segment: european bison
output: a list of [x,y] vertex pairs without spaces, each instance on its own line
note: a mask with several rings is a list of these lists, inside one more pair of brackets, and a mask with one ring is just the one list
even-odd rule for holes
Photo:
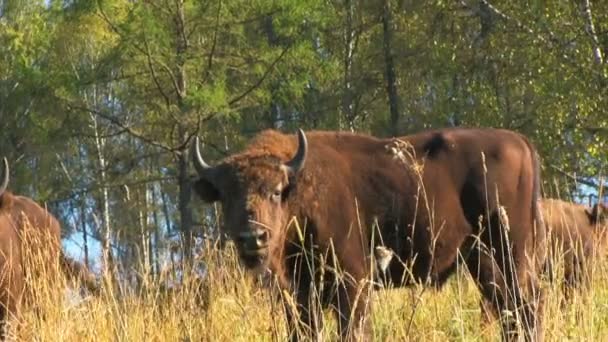
[[[578,288],[582,290],[589,287],[592,274],[593,260],[602,253],[608,238],[608,208],[603,204],[599,203],[590,208],[582,205],[555,199],[541,199],[540,203],[547,234],[547,241],[549,242],[547,270],[551,279],[554,280],[553,272],[555,266],[551,262],[558,261],[563,264],[564,270],[563,288],[566,299],[570,297],[573,290]],[[494,315],[492,311],[487,309],[488,303],[482,303],[482,312],[484,324],[492,320]]]
[[543,260],[544,232],[537,217],[537,199],[539,195],[539,175],[536,151],[524,136],[509,131],[494,129],[445,129],[425,132],[399,139],[381,139],[361,134],[319,131],[289,135],[270,130],[260,133],[241,153],[227,157],[215,166],[209,166],[201,156],[197,138],[192,146],[193,161],[199,177],[192,186],[204,202],[222,202],[224,224],[235,241],[242,261],[249,269],[270,270],[285,291],[294,295],[295,303],[287,296],[287,310],[292,340],[298,340],[302,333],[315,335],[323,321],[317,303],[335,310],[342,339],[369,339],[370,325],[367,318],[370,307],[368,296],[373,273],[370,253],[378,246],[391,250],[400,262],[388,263],[386,275],[398,287],[419,281],[440,287],[455,270],[458,260],[464,261],[475,278],[483,295],[504,315],[503,339],[515,339],[518,335],[517,322],[521,323],[527,339],[540,338],[539,290],[535,274]]
[[587,287],[591,278],[592,264],[595,255],[602,252],[600,247],[605,244],[608,225],[608,210],[603,204],[599,203],[590,208],[577,204],[554,199],[545,199],[541,201],[545,222],[549,235],[551,259],[563,260],[564,270],[564,289],[567,297],[572,289],[579,286]]
[[20,307],[23,301],[26,290],[25,281],[27,274],[32,270],[27,267],[38,261],[25,260],[35,255],[50,258],[42,261],[45,265],[50,267],[54,261],[58,261],[61,268],[72,277],[78,277],[92,291],[97,292],[97,286],[93,278],[81,264],[65,256],[61,250],[59,222],[46,210],[29,198],[15,195],[6,190],[9,182],[9,165],[4,157],[2,177],[0,183],[0,335],[0,340],[4,338],[6,321],[12,316],[18,318]]

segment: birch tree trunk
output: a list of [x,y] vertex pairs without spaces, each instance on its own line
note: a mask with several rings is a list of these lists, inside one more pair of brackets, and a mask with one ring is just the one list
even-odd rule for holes
[[106,160],[104,155],[105,139],[100,134],[97,118],[94,114],[90,114],[94,136],[96,155],[99,168],[98,176],[101,184],[101,205],[102,217],[101,221],[102,225],[102,231],[100,235],[102,238],[102,258],[104,266],[104,273],[111,274],[112,268],[113,267],[111,247],[112,233],[110,222],[109,189],[107,185]]
[[[80,222],[81,229],[83,242],[84,264],[88,269],[90,267],[89,256],[88,232],[87,225],[86,198],[85,200],[82,196],[79,200]],[[79,149],[79,157],[81,161],[86,159],[82,152],[82,149]],[[84,173],[85,166],[81,164],[80,172]]]
[[[179,191],[180,228],[183,244],[183,257],[186,262],[190,262],[192,258],[193,236],[193,214],[191,206],[191,183],[188,170],[189,160],[189,150],[185,145],[182,150],[177,153],[177,164]],[[179,0],[175,2],[176,4],[176,9],[174,21],[175,25],[176,60],[175,69],[176,80],[177,104],[183,116],[187,110],[183,100],[187,94],[187,75],[185,67],[186,56],[189,44],[187,39],[188,35],[185,26],[184,0]],[[180,142],[186,142],[188,138],[188,128],[183,126],[182,122],[178,122]]]
[[354,57],[357,43],[357,34],[354,27],[355,4],[353,4],[353,0],[345,0],[345,8],[346,12],[343,35],[344,43],[343,74],[343,93],[341,101],[342,112],[347,122],[348,128],[350,131],[354,132],[356,115],[354,105],[354,91],[352,82],[353,82],[352,78]]
[[151,263],[149,262],[150,258],[149,239],[150,239],[149,234],[147,223],[148,204],[147,197],[147,185],[143,185],[143,189],[138,189],[138,221],[140,228],[140,246],[141,254],[138,261],[142,264],[143,268],[143,274],[149,275]]
[[585,22],[585,30],[589,36],[591,40],[592,44],[592,50],[595,63],[599,65],[603,64],[603,59],[602,52],[600,48],[600,44],[598,38],[593,20],[591,8],[591,0],[583,0],[581,5],[583,18]]
[[83,200],[81,200],[80,207],[80,211],[81,221],[80,219],[82,235],[83,243],[84,263],[87,268],[90,268],[89,255],[88,234],[86,217],[86,213],[85,204]]
[[189,158],[188,157],[188,151],[184,150],[178,157],[178,166],[179,202],[178,206],[180,214],[180,229],[183,245],[183,256],[185,261],[190,261],[192,256],[193,238],[192,232],[193,222],[193,215],[191,205],[191,182],[188,173]]
[[[152,200],[153,205],[155,206],[152,211],[152,223],[154,228],[153,235],[153,243],[152,247],[154,258],[154,273],[158,276],[160,273],[159,255],[160,239],[160,221],[158,217],[158,211],[156,206],[158,205],[158,200],[155,187],[153,187],[151,192]],[[158,188],[161,189],[161,187]]]

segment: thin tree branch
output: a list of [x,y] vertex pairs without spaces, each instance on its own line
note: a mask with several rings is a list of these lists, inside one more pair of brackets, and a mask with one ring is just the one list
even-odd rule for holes
[[[95,229],[96,234],[93,234],[87,231],[88,232],[82,232],[82,229],[74,228],[74,232],[78,232],[78,234],[82,234],[82,233],[86,234],[86,236],[91,238],[98,242],[98,243],[102,243],[103,242],[103,238],[99,235],[99,233],[97,229]],[[62,240],[66,240],[69,241],[77,247],[83,250],[83,246],[79,243],[71,236],[75,233],[65,237],[62,237]],[[124,247],[120,246],[120,245],[113,242],[108,243],[112,249],[113,248],[120,252],[124,251]]]
[[[480,4],[484,5],[490,12],[506,22],[514,25],[518,30],[523,31],[533,36],[544,44],[552,48],[559,47],[563,45],[554,32],[550,30],[546,30],[547,37],[533,29],[516,18],[512,17],[501,11],[487,0],[479,0]],[[582,66],[562,51],[561,51],[555,55],[568,62],[571,65],[580,68],[588,70],[594,74],[603,78],[605,76],[595,68],[589,68]],[[458,1],[463,7],[476,13],[478,12],[463,0]]]
[[78,84],[85,86],[89,86],[95,84],[101,84],[126,80],[141,76],[148,72],[143,71],[135,72],[131,74],[126,74],[121,71],[121,74],[115,76],[109,77],[102,77],[97,74],[93,77],[87,78]]
[[290,44],[284,48],[280,55],[274,60],[264,73],[261,78],[247,89],[241,94],[235,97],[227,103],[231,106],[235,104],[244,98],[261,85],[268,75],[272,72],[274,68],[278,63],[284,56],[288,52],[292,45]]
[[554,169],[559,172],[559,173],[576,182],[585,185],[596,188],[599,188],[600,185],[597,183],[569,173],[563,169],[555,165],[551,164],[550,167]]
[[203,79],[203,83],[207,83],[208,79],[210,78],[214,55],[216,50],[218,35],[220,24],[220,17],[222,5],[222,0],[218,0],[218,9],[216,15],[216,26],[214,30],[213,39],[211,50],[208,57],[207,68]]
[[174,152],[177,150],[170,146],[164,144],[148,137],[122,122],[117,118],[94,109],[84,106],[78,106],[70,104],[67,104],[68,109],[73,110],[78,110],[87,112],[95,115],[103,119],[108,121],[114,125],[125,131],[130,135],[144,142],[170,152]]
[[67,201],[72,200],[78,196],[86,194],[97,191],[104,188],[117,188],[127,186],[135,186],[139,185],[152,183],[156,182],[173,181],[177,178],[174,176],[165,176],[163,177],[154,177],[145,179],[141,179],[136,181],[102,185],[98,184],[93,185],[88,187],[83,187],[78,189],[74,189],[69,191],[59,192],[55,193],[55,195],[49,197],[55,197],[55,198],[43,201],[55,205]]
[[[182,91],[180,90],[178,82],[176,77],[170,67],[161,61],[153,58],[148,54],[147,55],[146,50],[131,40],[131,45],[142,54],[150,57],[152,61],[153,61],[162,67],[163,70],[168,74],[171,79],[173,86],[177,96],[183,97]],[[112,22],[103,9],[99,1],[98,2],[98,7],[101,18],[109,25],[113,32],[114,32],[126,41],[131,39],[126,39],[122,31]]]
[[166,94],[159,81],[153,64],[150,50],[148,40],[145,36],[144,38],[144,43],[146,51],[146,57],[148,66],[152,76],[152,78],[158,90],[161,95],[165,100],[166,106],[169,107],[171,102],[169,96]]
[[[128,134],[127,130],[123,129],[120,129],[115,132],[108,133],[104,134],[99,134],[98,136],[103,139],[115,137],[125,134]],[[78,133],[70,135],[69,137],[73,138],[77,137],[92,138],[97,137],[93,134],[82,133],[81,131],[78,131]]]
[[[534,30],[519,20],[506,14],[491,4],[486,0],[480,0],[480,3],[486,6],[491,12],[507,22],[513,23],[517,28],[535,36],[540,40],[546,43],[555,42],[559,42],[554,33],[550,30],[547,32],[549,36],[549,41],[543,36],[534,31]],[[464,4],[464,0],[460,2]]]
[[[221,23],[220,26],[221,29],[229,28],[234,26],[243,25],[260,21],[269,16],[272,16],[276,14],[280,14],[285,12],[284,8],[279,9],[271,10],[265,13],[261,13],[260,15],[248,18],[242,20],[226,21]],[[207,32],[216,28],[216,24],[202,25],[198,25],[201,23],[195,23],[193,27],[199,28],[202,32]],[[190,35],[193,33],[191,30]]]

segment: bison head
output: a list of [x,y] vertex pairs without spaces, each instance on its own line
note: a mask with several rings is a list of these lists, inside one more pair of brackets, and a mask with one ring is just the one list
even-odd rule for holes
[[264,264],[268,256],[278,244],[283,236],[282,232],[291,216],[288,211],[287,198],[294,185],[295,177],[304,165],[307,153],[307,140],[303,130],[298,130],[298,147],[294,157],[289,162],[284,162],[278,157],[271,154],[259,154],[247,153],[227,158],[216,166],[209,166],[201,156],[197,137],[192,147],[193,162],[199,176],[194,185],[195,191],[203,201],[210,202],[221,201],[224,218],[224,225],[236,244],[241,258],[247,267],[255,268]]
[[600,225],[607,224],[608,222],[608,207],[606,204],[600,203],[596,203],[591,210],[587,209],[587,214],[592,224],[596,224]]

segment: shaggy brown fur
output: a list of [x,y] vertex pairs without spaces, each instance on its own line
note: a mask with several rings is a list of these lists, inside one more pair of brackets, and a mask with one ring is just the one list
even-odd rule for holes
[[[566,300],[572,295],[572,291],[578,289],[583,290],[589,287],[592,274],[593,260],[604,254],[608,236],[608,209],[604,204],[598,203],[591,208],[578,204],[555,199],[542,199],[540,202],[548,238],[550,255],[547,261],[547,270],[551,279],[554,280],[553,272],[555,269],[552,261],[558,261],[560,265],[563,264],[564,270],[563,288]],[[495,314],[488,309],[488,303],[482,303],[483,324],[492,321]]]
[[603,204],[597,204],[592,208],[581,205],[554,199],[544,199],[542,203],[543,212],[551,243],[551,260],[563,260],[564,270],[564,287],[567,297],[571,289],[581,286],[585,288],[589,286],[592,270],[592,263],[597,254],[602,252],[606,243],[606,232],[608,211]]
[[[65,256],[62,251],[60,241],[60,226],[58,221],[46,210],[29,198],[15,195],[7,191],[0,191],[0,329],[3,337],[6,332],[4,327],[9,317],[18,318],[21,306],[26,292],[25,281],[28,263],[23,259],[32,255],[40,255],[49,259],[45,261],[45,265],[53,265],[53,260],[58,260],[62,269],[70,276],[79,278],[91,292],[97,293],[98,289],[94,279],[83,265]],[[4,172],[0,172],[0,177],[8,177]],[[29,248],[26,252],[25,248]]]
[[[194,156],[200,177],[193,186],[204,201],[222,201],[226,227],[236,241],[241,258],[246,266],[253,269],[270,268],[284,290],[291,291],[297,305],[287,305],[288,320],[293,328],[292,340],[317,332],[322,322],[319,309],[314,303],[333,308],[338,317],[340,333],[343,338],[368,339],[370,326],[367,316],[370,308],[371,252],[380,244],[394,252],[397,260],[389,263],[384,275],[398,286],[421,282],[440,287],[454,271],[458,260],[464,261],[476,279],[483,294],[500,311],[509,310],[520,315],[528,340],[540,329],[536,307],[539,290],[536,283],[536,272],[542,258],[536,258],[535,250],[543,255],[544,229],[537,229],[538,166],[535,150],[525,137],[511,131],[491,129],[447,129],[425,132],[399,139],[381,139],[361,134],[330,132],[307,132],[308,150],[303,168],[298,171],[284,167],[299,146],[297,137],[267,130],[258,135],[243,152],[225,159],[212,169]],[[514,319],[504,319],[504,339],[517,338]],[[501,221],[501,205],[507,210]]]

